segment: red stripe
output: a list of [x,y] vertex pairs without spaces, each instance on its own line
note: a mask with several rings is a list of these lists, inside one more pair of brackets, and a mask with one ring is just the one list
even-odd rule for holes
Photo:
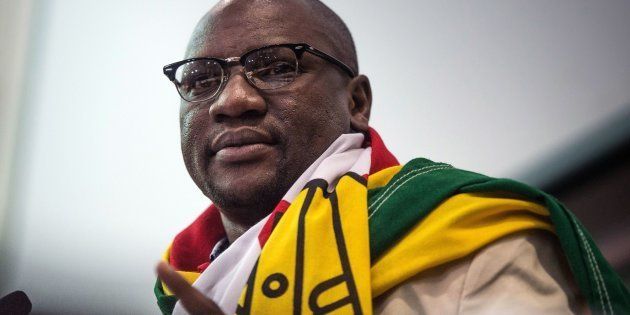
[[282,199],[278,204],[261,230],[260,235],[259,233],[258,238],[261,248],[262,248],[268,239],[274,227],[274,222],[276,221],[276,217],[279,213],[283,213],[290,207],[290,203]]
[[209,257],[212,249],[217,242],[226,236],[221,220],[220,214],[217,208],[212,204],[190,225],[176,236],[171,247],[169,262],[176,270],[185,271],[198,271],[198,267],[205,264],[205,268],[209,262]]
[[366,139],[367,145],[371,145],[372,149],[371,154],[371,159],[370,174],[373,174],[386,168],[393,166],[399,165],[398,161],[391,152],[387,149],[380,136],[374,129],[370,127],[369,132],[368,139]]

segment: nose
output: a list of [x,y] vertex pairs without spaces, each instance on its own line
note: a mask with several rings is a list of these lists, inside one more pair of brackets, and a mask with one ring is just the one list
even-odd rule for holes
[[217,122],[222,122],[227,120],[251,118],[261,116],[265,114],[267,110],[267,106],[265,100],[260,94],[258,90],[249,84],[242,71],[237,71],[233,67],[232,74],[224,88],[216,101],[209,108],[210,115]]

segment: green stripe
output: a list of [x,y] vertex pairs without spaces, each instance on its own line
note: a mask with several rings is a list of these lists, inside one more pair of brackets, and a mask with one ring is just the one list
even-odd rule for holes
[[455,194],[469,192],[509,192],[546,206],[560,243],[578,285],[586,298],[593,313],[600,314],[630,314],[630,295],[622,280],[607,262],[588,233],[573,214],[566,209],[558,200],[539,190],[509,179],[495,179],[479,174],[450,167],[424,159],[415,159],[404,166],[384,188],[368,190],[370,247],[373,262],[388,248],[394,244],[408,231],[442,202]]
[[158,278],[155,284],[154,289],[154,293],[157,299],[157,304],[163,314],[168,315],[172,314],[174,308],[177,301],[177,297],[173,295],[165,295],[160,279]]
[[427,215],[440,203],[457,192],[458,188],[464,185],[477,183],[485,181],[488,177],[478,174],[455,169],[448,165],[440,163],[435,163],[425,159],[415,159],[405,165],[389,182],[386,186],[379,189],[368,190],[370,247],[372,261],[376,260],[383,252],[399,239],[412,227]]

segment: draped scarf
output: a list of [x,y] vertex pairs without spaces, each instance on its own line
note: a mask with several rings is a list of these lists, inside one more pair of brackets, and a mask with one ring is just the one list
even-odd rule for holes
[[[366,138],[363,134],[346,134],[337,139],[297,180],[270,214],[252,227],[235,241],[215,261],[210,261],[210,251],[225,235],[218,209],[212,205],[194,222],[177,236],[163,258],[199,290],[214,301],[227,314],[311,313],[372,314],[372,299],[423,271],[469,255],[499,238],[526,230],[537,229],[556,234],[579,286],[594,311],[605,314],[630,310],[630,300],[627,289],[607,263],[577,219],[552,197],[538,190],[510,180],[493,178],[457,169],[447,164],[417,158],[401,167],[372,128]],[[158,278],[155,289],[159,307],[164,313],[185,314],[185,310]]]

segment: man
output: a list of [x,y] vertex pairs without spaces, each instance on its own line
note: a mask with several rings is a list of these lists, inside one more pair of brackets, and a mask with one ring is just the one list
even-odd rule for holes
[[180,113],[182,148],[185,164],[196,185],[214,202],[195,222],[176,237],[158,268],[156,293],[161,310],[166,313],[218,314],[315,313],[390,313],[461,314],[514,313],[580,313],[585,303],[597,314],[630,311],[628,293],[574,217],[552,198],[539,191],[508,180],[497,180],[420,158],[402,167],[385,147],[377,133],[369,127],[371,88],[367,77],[359,74],[355,48],[349,32],[342,20],[321,2],[313,0],[275,1],[234,1],[221,1],[197,24],[183,61],[166,66],[163,71],[175,85],[182,99]]

